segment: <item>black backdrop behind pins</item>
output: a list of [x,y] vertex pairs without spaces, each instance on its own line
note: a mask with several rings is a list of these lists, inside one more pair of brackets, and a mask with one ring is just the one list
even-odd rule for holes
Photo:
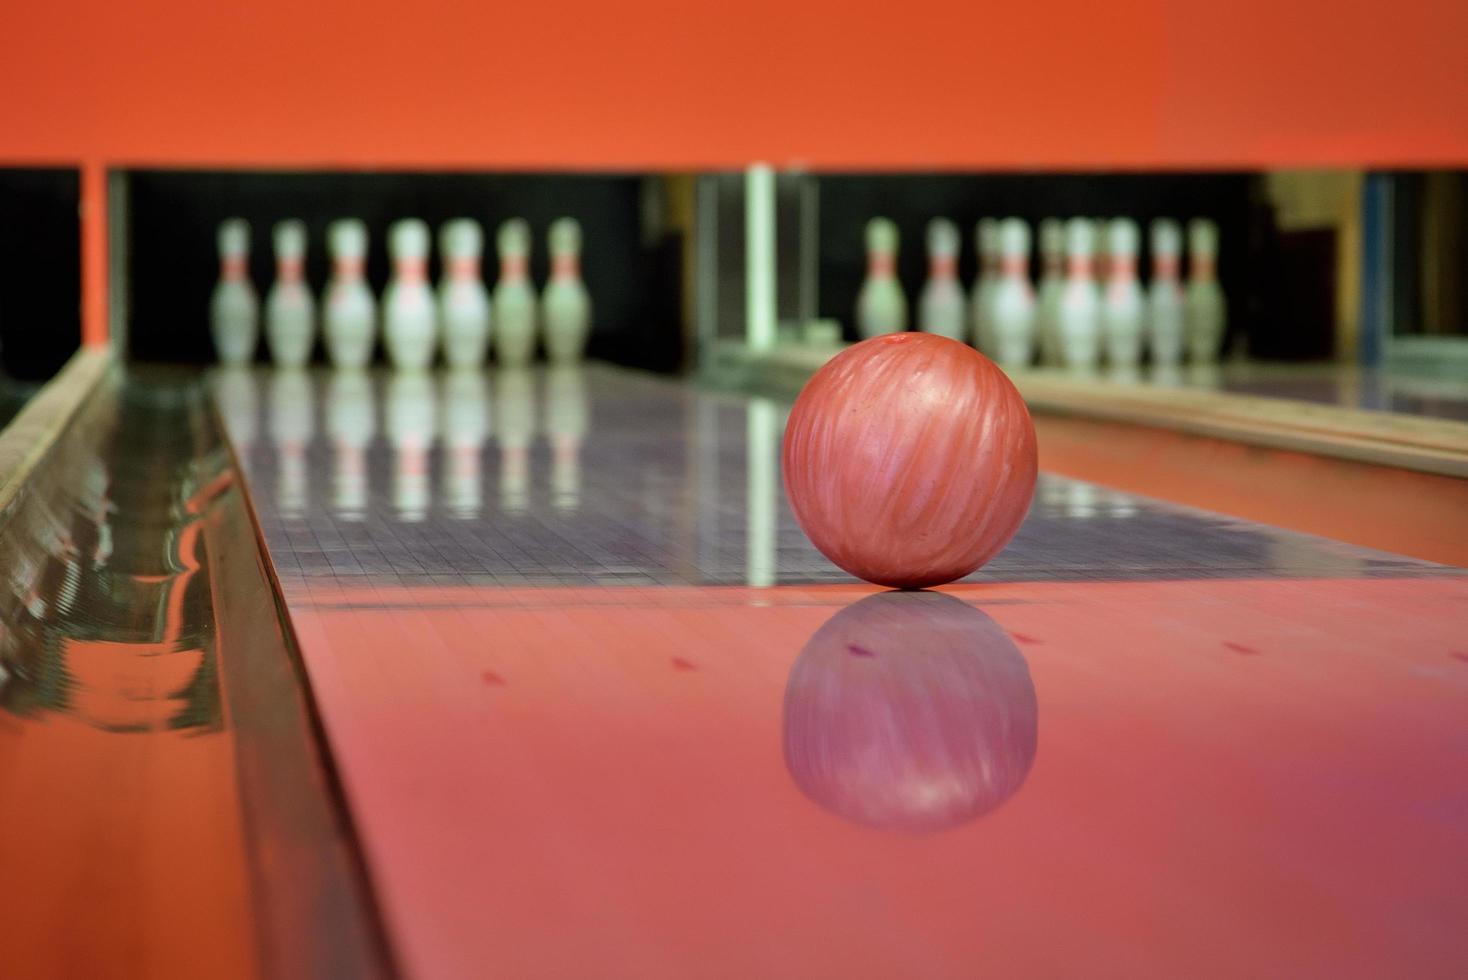
[[0,169],[0,374],[31,381],[50,378],[79,347],[81,336],[79,170],[67,168]]

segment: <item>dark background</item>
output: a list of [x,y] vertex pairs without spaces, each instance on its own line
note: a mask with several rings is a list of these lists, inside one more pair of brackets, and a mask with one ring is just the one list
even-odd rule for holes
[[[499,223],[514,216],[530,222],[534,241],[530,269],[537,290],[545,284],[549,263],[544,236],[551,221],[562,216],[576,217],[583,229],[582,273],[594,306],[588,356],[659,370],[674,370],[681,362],[681,237],[643,224],[644,179],[635,175],[577,175],[134,171],[128,175],[131,298],[128,331],[129,356],[136,360],[202,363],[214,360],[208,320],[210,296],[219,275],[216,234],[219,223],[229,217],[245,217],[252,225],[251,278],[262,300],[262,340],[257,357],[267,358],[263,335],[263,300],[275,275],[271,228],[278,219],[299,218],[308,226],[307,278],[319,299],[330,274],[325,232],[332,220],[353,216],[366,222],[371,236],[366,275],[379,300],[390,275],[385,232],[393,221],[413,216],[427,221],[435,239],[429,277],[438,282],[437,234],[440,224],[455,217],[474,217],[485,229],[485,281],[491,289],[499,271],[493,243]],[[317,360],[324,360],[318,321]]]
[[80,171],[73,168],[0,169],[0,372],[12,378],[36,380],[51,377],[80,346]]
[[854,340],[854,308],[865,270],[864,227],[869,218],[882,215],[896,222],[901,235],[898,270],[912,314],[927,273],[926,224],[934,216],[955,220],[963,236],[958,275],[967,290],[976,277],[975,223],[982,217],[1020,217],[1031,223],[1033,256],[1032,277],[1039,279],[1038,222],[1045,217],[1128,217],[1140,223],[1143,241],[1140,268],[1144,280],[1150,273],[1147,224],[1155,217],[1172,217],[1185,227],[1190,218],[1207,217],[1217,222],[1221,239],[1217,272],[1228,302],[1229,320],[1225,351],[1243,334],[1251,356],[1269,358],[1328,358],[1333,342],[1333,308],[1318,309],[1315,297],[1333,297],[1333,264],[1312,265],[1313,274],[1326,276],[1326,282],[1305,283],[1279,276],[1281,243],[1258,176],[1248,173],[1160,174],[843,175],[819,177],[820,237],[820,315],[840,319]]

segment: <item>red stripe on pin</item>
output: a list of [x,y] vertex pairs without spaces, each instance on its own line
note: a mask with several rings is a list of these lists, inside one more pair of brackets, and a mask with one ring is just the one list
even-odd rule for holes
[[400,280],[407,283],[416,283],[423,282],[426,278],[426,260],[419,258],[407,258],[398,260],[397,267],[397,275]]

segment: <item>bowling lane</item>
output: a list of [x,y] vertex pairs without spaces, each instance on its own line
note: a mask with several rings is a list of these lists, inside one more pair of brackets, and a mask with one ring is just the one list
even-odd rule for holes
[[1468,579],[1460,570],[1234,520],[1045,474],[1028,522],[996,562],[941,594],[883,594],[832,568],[802,537],[782,499],[777,456],[786,405],[595,366],[586,369],[458,375],[218,374],[214,389],[243,465],[398,961],[410,977],[509,976],[994,975],[1238,976],[1458,975],[1468,953],[1459,925],[1468,907],[1458,873],[1467,857],[1468,655],[1461,638]]

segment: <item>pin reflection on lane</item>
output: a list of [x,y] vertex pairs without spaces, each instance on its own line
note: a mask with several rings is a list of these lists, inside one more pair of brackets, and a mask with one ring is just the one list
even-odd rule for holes
[[994,810],[1020,790],[1032,766],[1037,748],[1038,707],[1027,663],[1010,636],[983,612],[952,596],[934,592],[886,592],[867,597],[837,613],[812,636],[799,655],[786,686],[783,722],[784,757],[790,774],[805,795],[824,808],[854,823],[883,830],[923,833],[955,828]]
[[579,509],[581,489],[580,454],[583,440],[588,430],[589,406],[584,373],[579,365],[560,365],[549,368],[546,377],[546,427],[552,451],[551,490],[552,505],[558,510],[574,512]]
[[251,449],[257,437],[258,396],[255,373],[248,367],[231,366],[220,369],[216,376],[215,395],[219,413],[228,424],[231,438],[243,465],[248,463]]
[[[316,431],[317,384],[322,386],[325,434],[331,459],[331,510],[335,518],[355,522],[369,518],[375,493],[390,499],[393,516],[402,523],[422,523],[436,507],[454,520],[475,520],[485,516],[483,448],[492,435],[499,446],[499,511],[510,515],[526,512],[536,503],[535,448],[542,426],[550,452],[548,501],[554,509],[568,515],[579,511],[582,501],[581,457],[591,425],[587,377],[580,365],[556,365],[545,369],[505,368],[492,373],[476,368],[452,368],[441,371],[395,371],[376,374],[366,369],[342,368],[318,374],[294,369],[224,369],[214,378],[219,409],[247,471],[252,468],[252,449],[263,418],[274,467],[272,503],[282,519],[308,517],[310,454]],[[374,486],[373,447],[380,428],[390,456],[390,486]],[[537,397],[543,374],[544,404]]]
[[393,448],[393,504],[400,520],[411,523],[421,521],[426,517],[431,500],[428,456],[438,429],[438,402],[434,375],[424,371],[398,371],[389,376],[386,397],[386,431]]
[[309,484],[306,451],[315,433],[315,392],[308,374],[301,368],[285,368],[272,373],[269,389],[271,435],[279,460],[277,497],[278,505],[283,516],[300,517],[308,504]]
[[490,395],[488,378],[480,369],[471,368],[452,368],[446,373],[442,386],[442,417],[445,448],[441,481],[444,503],[452,516],[463,521],[479,518],[483,499],[480,453],[490,430]]
[[496,418],[496,436],[500,446],[501,456],[499,479],[500,507],[506,513],[517,513],[528,509],[530,489],[530,448],[535,436],[535,380],[533,372],[527,368],[504,367],[495,376]]
[[[345,520],[355,522],[365,519],[368,499],[367,451],[376,433],[374,396],[371,376],[362,369],[341,369],[332,372],[328,381],[326,395],[326,427],[333,444],[334,459],[333,474],[333,506],[337,515]],[[231,436],[235,430],[231,422]]]

